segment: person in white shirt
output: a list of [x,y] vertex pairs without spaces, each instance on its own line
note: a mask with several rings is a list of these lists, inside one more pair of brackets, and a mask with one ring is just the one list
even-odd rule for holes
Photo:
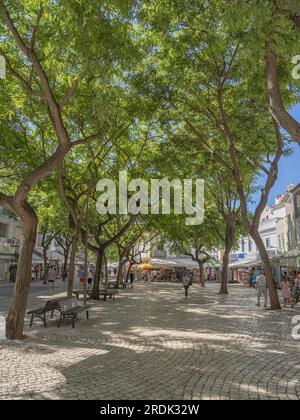
[[256,282],[257,297],[258,301],[257,306],[260,307],[261,305],[261,300],[262,296],[265,300],[265,304],[264,306],[266,309],[267,305],[268,294],[267,285],[267,280],[265,276],[263,270],[260,275],[257,277]]

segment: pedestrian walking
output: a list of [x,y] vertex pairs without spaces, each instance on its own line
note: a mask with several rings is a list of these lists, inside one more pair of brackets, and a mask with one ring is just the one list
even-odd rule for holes
[[56,274],[55,269],[54,267],[51,267],[48,274],[48,290],[53,290],[54,288]]
[[92,269],[89,269],[87,281],[89,287],[93,286],[92,285],[93,279],[93,274]]
[[83,267],[80,267],[79,274],[80,288],[83,289],[84,287],[85,279],[85,275]]
[[188,276],[186,272],[183,277],[183,287],[185,291],[185,296],[187,300],[188,296],[189,288],[191,284],[189,276]]
[[284,305],[285,308],[291,301],[291,296],[292,298],[291,291],[291,286],[290,281],[286,273],[285,272],[282,278],[281,287],[283,295]]
[[62,281],[65,282],[66,281],[68,277],[68,273],[66,269],[63,273],[62,277]]
[[37,281],[38,279],[38,270],[37,266],[34,266],[33,271],[33,280]]
[[257,297],[258,301],[257,306],[260,307],[261,305],[261,298],[263,297],[265,301],[265,303],[264,307],[266,308],[267,306],[268,292],[267,281],[263,271],[262,271],[260,275],[257,277],[256,282]]
[[135,277],[133,272],[130,272],[130,277],[129,275],[130,281],[130,286],[133,290],[134,287],[134,283]]

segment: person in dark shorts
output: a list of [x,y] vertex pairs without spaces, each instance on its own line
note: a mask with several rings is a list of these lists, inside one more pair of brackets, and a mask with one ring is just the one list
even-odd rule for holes
[[91,270],[89,270],[88,275],[87,282],[89,287],[91,287],[93,280],[93,272],[92,274]]
[[189,277],[186,272],[183,277],[183,287],[185,291],[185,295],[186,299],[188,298],[189,286],[190,288],[191,282]]
[[130,272],[130,277],[129,275],[131,288],[135,287],[133,286],[135,278],[134,273],[132,272]]

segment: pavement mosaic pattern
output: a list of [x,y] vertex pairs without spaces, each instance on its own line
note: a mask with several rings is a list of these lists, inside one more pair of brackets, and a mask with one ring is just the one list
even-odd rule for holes
[[[128,399],[139,400],[143,399],[166,400],[182,399],[195,400],[225,399],[244,400],[271,399],[300,400],[300,341],[292,338],[292,318],[300,313],[300,307],[274,312],[255,307],[255,291],[239,286],[230,286],[230,296],[218,296],[218,285],[209,285],[205,291],[197,285],[192,288],[190,297],[186,302],[182,287],[176,284],[139,284],[132,290],[122,290],[115,301],[92,302],[91,320],[80,320],[73,331],[68,320],[58,330],[54,319],[45,330],[38,320],[30,330],[27,319],[25,334],[29,337],[23,342],[8,342],[0,338],[0,399],[94,399],[105,400]],[[31,295],[29,307],[33,307],[47,300],[52,294],[45,290]],[[0,319],[7,309],[10,302],[0,294]],[[61,295],[58,288],[53,295]]]

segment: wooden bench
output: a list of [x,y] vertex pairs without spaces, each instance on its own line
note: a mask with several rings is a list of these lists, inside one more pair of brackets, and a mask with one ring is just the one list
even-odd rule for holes
[[41,307],[32,310],[28,312],[27,311],[28,315],[31,315],[30,327],[32,327],[34,321],[34,317],[40,319],[44,324],[45,329],[47,326],[47,319],[46,317],[47,313],[51,312],[51,318],[53,318],[53,315],[55,310],[59,310],[58,307],[58,302],[65,298],[61,298],[59,299],[54,299],[47,301],[45,305]]
[[[77,290],[73,290],[73,294],[74,294],[77,300],[78,300],[81,295],[84,296],[84,291],[83,289],[79,289]],[[91,297],[90,296],[92,292],[91,288],[90,290],[89,288],[87,291],[87,297]]]
[[108,288],[111,289],[117,289],[118,287],[116,283],[108,283]]
[[60,318],[58,322],[58,328],[60,327],[62,320],[67,319],[71,319],[72,321],[72,328],[75,328],[75,320],[78,320],[78,315],[83,312],[86,312],[86,316],[88,320],[89,318],[89,312],[90,306],[88,305],[80,305],[75,298],[67,298],[60,300],[58,303],[58,309],[60,312]]
[[111,298],[109,299],[115,299],[115,295],[119,293],[117,290],[100,290],[99,293],[99,299],[102,295],[103,296],[103,300],[106,301],[108,296],[109,297]]
[[116,289],[121,288],[125,289],[130,286],[130,283],[120,283],[117,287],[117,284],[115,283],[109,283],[109,288],[112,289]]
[[[103,300],[106,301],[108,296],[111,299],[115,299],[115,295],[119,293],[117,290],[113,290],[112,289],[108,290],[99,290],[99,298],[103,296]],[[84,296],[84,291],[82,290],[74,290],[73,293],[76,297],[76,299],[79,299],[80,296]],[[87,290],[87,295],[90,299],[92,292],[92,290]]]

